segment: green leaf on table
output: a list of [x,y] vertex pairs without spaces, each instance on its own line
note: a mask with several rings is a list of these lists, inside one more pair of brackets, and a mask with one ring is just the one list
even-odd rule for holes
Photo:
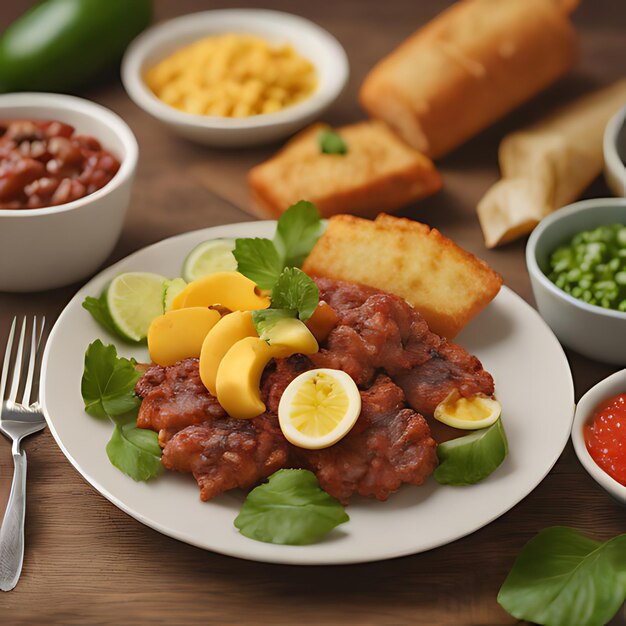
[[304,545],[318,541],[338,525],[347,522],[349,518],[341,504],[320,488],[318,480],[313,473],[307,470],[291,469],[282,469],[270,476],[268,482],[257,487],[249,493],[234,523],[243,535],[254,540],[277,544]]
[[626,599],[626,535],[620,535],[604,543],[597,542],[582,535],[572,529],[564,527],[552,527],[542,531],[527,543],[517,558],[498,595],[499,604],[515,618],[548,626],[602,626],[611,620]]
[[135,386],[141,375],[134,367],[134,362],[128,359],[117,357],[116,347],[112,345],[105,346],[99,339],[89,345],[85,354],[84,369],[81,385],[81,392],[85,406],[85,411],[95,417],[103,418],[124,414],[137,408],[141,402],[134,392]]
[[279,309],[287,309],[296,310],[300,320],[305,321],[312,316],[319,303],[319,289],[313,280],[301,270],[294,267],[290,267],[283,270],[272,290],[271,298],[272,308]]
[[287,209],[278,220],[274,243],[277,250],[283,262],[283,267],[300,267],[321,235],[324,226],[318,210],[312,202],[300,201]]
[[251,313],[254,326],[260,338],[268,342],[271,331],[280,320],[297,317],[297,311],[288,309],[280,309],[268,308],[270,309],[256,310]]
[[161,459],[161,449],[158,442],[158,434],[151,430],[138,428],[136,424],[136,416],[133,412],[121,419],[115,419],[115,429],[111,438],[106,447],[106,452],[111,463],[122,472],[137,481],[144,481],[159,475],[163,470]]
[[283,268],[282,259],[271,240],[262,238],[238,238],[233,253],[238,264],[237,269],[240,273],[256,283],[260,289],[271,290],[278,279]]
[[492,426],[474,432],[468,435],[448,441],[438,445],[437,452],[440,463],[433,475],[436,481],[442,484],[453,485],[457,486],[475,484],[490,475],[504,460],[508,451],[508,446],[505,432],[500,417]]
[[100,324],[105,329],[114,335],[119,336],[118,332],[109,312],[108,306],[106,302],[106,292],[97,298],[88,295],[82,303],[82,307],[90,313],[96,322]]
[[331,130],[324,130],[319,133],[318,138],[321,152],[325,154],[337,154],[342,155],[348,153],[348,148],[346,143],[338,134]]

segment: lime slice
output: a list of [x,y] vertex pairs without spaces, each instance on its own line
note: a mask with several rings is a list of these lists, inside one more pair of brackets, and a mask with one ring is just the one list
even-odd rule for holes
[[148,328],[153,320],[163,313],[163,284],[166,279],[162,276],[153,273],[137,272],[129,272],[117,276],[110,284],[106,293],[106,302],[109,313],[118,333],[124,338],[130,341],[143,341],[147,336]]
[[163,298],[162,296],[163,311],[166,312],[172,310],[172,305],[174,300],[179,293],[183,291],[187,284],[185,280],[181,278],[175,278],[173,279],[165,279],[163,286]]
[[469,397],[461,397],[457,392],[453,392],[436,407],[434,413],[434,418],[445,424],[459,429],[468,430],[483,429],[495,423],[501,414],[501,404],[496,400],[480,394]]
[[224,238],[222,239],[215,239],[206,241],[196,246],[188,255],[184,261],[182,275],[185,280],[189,282],[217,272],[228,272],[237,270],[237,262],[232,252],[235,247],[235,239]]
[[308,371],[298,376],[287,386],[280,400],[278,414],[280,427],[287,440],[297,446],[308,449],[319,449],[329,447],[344,437],[351,429],[359,417],[361,409],[361,397],[355,381],[344,371],[322,368]]

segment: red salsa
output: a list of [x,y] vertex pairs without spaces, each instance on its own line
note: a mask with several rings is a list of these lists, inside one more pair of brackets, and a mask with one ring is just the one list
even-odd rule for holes
[[604,471],[620,483],[626,486],[626,393],[610,398],[597,408],[593,416],[593,423],[584,427],[584,432],[587,449],[594,460]]
[[27,120],[0,120],[0,209],[32,209],[64,204],[91,194],[108,183],[119,170],[120,163],[116,157],[102,147],[98,140],[91,136],[75,134],[73,126],[57,121]]

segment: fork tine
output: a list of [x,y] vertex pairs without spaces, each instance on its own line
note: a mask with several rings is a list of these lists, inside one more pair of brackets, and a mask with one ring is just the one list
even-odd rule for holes
[[39,341],[37,335],[37,317],[34,315],[30,346],[28,357],[28,367],[26,381],[24,386],[24,390],[21,402],[22,405],[26,406],[30,406],[30,399],[33,377],[37,355]]
[[10,358],[17,320],[17,317],[14,317],[7,341],[0,383],[0,403],[3,400],[9,371]]
[[43,353],[46,341],[44,337],[44,332],[46,320],[45,316],[42,316],[38,339],[37,340],[37,344],[35,364],[35,375],[33,391],[34,397],[33,403],[39,403],[39,390]]
[[26,316],[24,316],[22,323],[14,367],[11,389],[9,394],[8,401],[15,403],[20,381],[25,336],[26,324]]

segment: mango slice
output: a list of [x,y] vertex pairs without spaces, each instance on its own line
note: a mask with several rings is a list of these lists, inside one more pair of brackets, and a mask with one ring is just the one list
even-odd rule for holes
[[199,365],[201,381],[213,396],[217,396],[216,382],[218,369],[222,359],[234,344],[247,337],[259,337],[253,323],[250,311],[236,311],[222,317],[209,332],[204,340],[200,354],[200,361]]
[[181,359],[200,356],[202,345],[207,334],[217,323],[220,319],[220,315],[217,311],[202,307],[193,307],[170,311],[154,319],[149,328],[147,337],[149,354],[153,362],[163,366],[172,365]]
[[275,357],[284,358],[296,353],[309,354],[316,353],[319,349],[317,341],[312,333],[306,325],[298,319],[294,318],[287,318],[279,321],[268,333],[268,339],[269,343],[275,350]]
[[269,297],[259,294],[255,283],[238,272],[218,272],[189,283],[185,289],[174,299],[172,306],[174,310],[190,307],[220,305],[232,311],[241,310],[255,310],[268,308],[270,304]]
[[217,374],[216,383],[217,399],[224,409],[232,418],[249,419],[257,416],[265,411],[265,406],[260,396],[260,381],[264,368],[275,355],[275,350],[265,341],[257,337],[247,337],[238,341],[229,349],[220,362]]

